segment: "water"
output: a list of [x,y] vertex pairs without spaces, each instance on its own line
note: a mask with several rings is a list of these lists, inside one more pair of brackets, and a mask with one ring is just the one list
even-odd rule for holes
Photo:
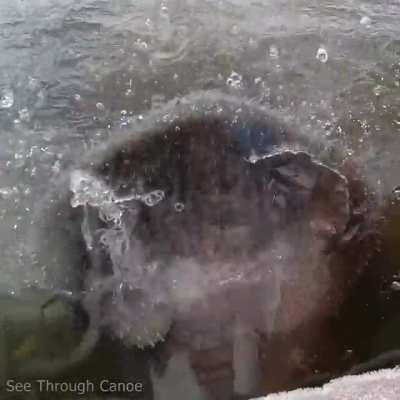
[[[396,0],[348,0],[340,2],[330,1],[258,0],[212,0],[206,1],[182,0],[109,0],[0,0],[0,216],[1,292],[18,295],[24,287],[31,286],[48,290],[76,288],[72,277],[52,272],[52,255],[46,264],[36,256],[32,242],[36,211],[45,194],[56,188],[62,173],[86,152],[110,138],[118,138],[142,120],[148,110],[156,109],[169,100],[202,89],[217,89],[247,98],[254,104],[265,105],[279,113],[283,119],[311,138],[323,139],[322,158],[334,160],[337,147],[359,163],[362,175],[380,200],[386,201],[400,184],[400,25],[400,3]],[[388,262],[398,267],[398,204],[395,200],[388,212],[393,223],[389,230]],[[164,202],[163,188],[156,187],[141,198],[150,208]],[[387,314],[378,307],[368,311],[362,323]],[[110,219],[119,219],[119,202],[104,211]],[[374,353],[381,351],[387,341],[399,345],[384,332],[387,326],[376,334],[385,337]],[[187,212],[184,202],[176,201],[172,207],[180,216]],[[342,346],[357,342],[348,331]],[[363,354],[374,354],[367,344],[362,344]],[[384,310],[394,307],[390,301],[382,300]],[[392,290],[398,293],[398,282],[394,280]],[[301,363],[299,354],[294,352],[293,358]],[[123,363],[116,357],[115,364]]]

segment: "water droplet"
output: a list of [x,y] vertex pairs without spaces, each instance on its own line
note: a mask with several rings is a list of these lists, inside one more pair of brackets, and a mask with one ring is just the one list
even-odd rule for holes
[[32,91],[34,91],[40,88],[40,84],[39,80],[31,76],[29,76],[28,79],[28,88]]
[[54,175],[55,173],[55,175],[60,173],[61,169],[61,164],[59,160],[58,160],[52,165],[51,169],[53,173]]
[[237,35],[240,31],[239,27],[237,25],[233,25],[231,29],[232,36],[233,35]]
[[148,48],[148,44],[144,41],[140,39],[137,39],[135,42],[136,46],[141,49],[144,50],[146,50]]
[[316,58],[322,63],[326,63],[328,60],[328,54],[327,50],[321,47],[317,51]]
[[0,188],[0,199],[8,199],[12,197],[12,190],[8,188]]
[[186,206],[182,203],[180,202],[176,202],[178,203],[175,203],[174,207],[175,211],[179,213],[184,211],[185,207]]
[[0,108],[7,109],[12,107],[14,103],[14,92],[9,88],[5,88],[0,91]]
[[101,112],[104,112],[105,111],[105,107],[103,103],[99,102],[97,103],[96,104],[96,109]]
[[26,108],[24,108],[18,111],[19,119],[23,122],[29,122],[31,118],[31,116],[30,111]]
[[236,72],[234,71],[233,70],[231,74],[228,78],[226,82],[227,84],[235,89],[239,89],[242,88],[242,76]]
[[367,26],[371,25],[371,18],[367,17],[369,16],[364,16],[360,19],[360,23],[361,25],[365,25]]
[[272,44],[269,48],[269,57],[273,59],[275,59],[279,58],[279,50],[277,46],[273,45]]
[[163,15],[168,15],[169,9],[168,11],[168,7],[166,3],[162,3],[160,9],[160,14]]
[[377,97],[382,95],[384,93],[385,89],[382,85],[377,85],[377,86],[373,88],[373,92]]
[[396,187],[393,191],[393,197],[394,195],[395,200],[400,201],[400,186],[398,187]]
[[400,282],[396,281],[393,281],[391,285],[391,289],[394,291],[400,291]]
[[164,191],[160,190],[156,190],[151,192],[150,192],[142,196],[141,199],[148,207],[152,207],[160,203],[165,198],[165,194]]

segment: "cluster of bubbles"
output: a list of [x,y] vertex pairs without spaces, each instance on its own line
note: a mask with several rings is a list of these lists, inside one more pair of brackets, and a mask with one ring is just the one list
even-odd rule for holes
[[114,194],[106,185],[106,184],[97,178],[83,171],[79,170],[72,172],[70,180],[70,188],[73,194],[71,201],[71,205],[74,209],[79,206],[84,206],[89,205],[98,209],[100,214],[100,218],[105,221],[114,221],[116,222],[120,220],[122,216],[122,211],[114,201]]
[[139,199],[144,202],[143,203],[149,207],[152,207],[158,204],[165,199],[165,195],[164,191],[160,190],[156,190],[140,196]]
[[121,197],[116,195],[113,190],[108,187],[102,180],[82,170],[77,170],[72,172],[70,179],[70,189],[73,194],[70,205],[74,208],[89,205],[98,209],[102,220],[107,221],[112,221],[116,222],[120,220],[123,212],[119,204],[125,202],[134,200],[139,201],[150,207],[154,207],[165,199],[165,192],[161,190],[155,190],[145,193],[140,194],[135,192],[129,195]]

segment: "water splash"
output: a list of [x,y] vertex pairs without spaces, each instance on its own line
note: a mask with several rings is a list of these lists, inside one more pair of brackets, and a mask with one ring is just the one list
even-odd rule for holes
[[98,209],[100,218],[105,222],[112,221],[119,223],[122,216],[122,211],[114,201],[114,195],[112,190],[103,182],[97,178],[83,171],[76,170],[72,172],[70,180],[70,188],[73,193],[73,196],[71,200],[71,205],[74,209],[79,206],[84,206],[89,205]]

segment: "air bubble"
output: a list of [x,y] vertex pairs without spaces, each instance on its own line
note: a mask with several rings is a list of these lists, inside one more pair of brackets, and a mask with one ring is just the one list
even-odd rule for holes
[[29,122],[31,118],[31,116],[30,111],[26,108],[24,108],[18,111],[19,119],[24,122]]
[[103,112],[105,111],[105,107],[103,103],[99,102],[97,103],[96,104],[96,108],[99,112]]
[[365,25],[367,26],[371,25],[371,18],[367,17],[369,16],[364,16],[360,19],[360,23],[361,25]]
[[277,46],[273,45],[272,44],[269,48],[269,57],[273,59],[275,59],[279,58],[279,50]]
[[233,25],[231,29],[231,33],[232,35],[236,35],[240,32],[240,28],[236,25]]
[[11,189],[7,188],[0,188],[0,199],[9,199],[11,198],[13,193]]
[[144,41],[140,39],[137,39],[135,42],[136,46],[141,49],[144,50],[146,50],[148,48],[148,44]]
[[321,63],[326,63],[328,60],[328,54],[327,50],[321,47],[322,48],[319,48],[317,52],[316,57]]
[[156,190],[151,192],[150,192],[142,196],[141,199],[148,207],[152,207],[158,204],[165,199],[165,195],[164,191],[160,190]]
[[242,86],[242,76],[236,72],[234,71],[233,70],[231,74],[228,78],[226,82],[227,84],[235,89],[240,89]]
[[11,108],[13,106],[14,102],[14,92],[9,88],[5,88],[0,91],[0,108],[5,109]]
[[182,203],[180,202],[176,202],[178,203],[175,203],[174,208],[176,212],[180,213],[184,211],[185,207],[186,206]]

